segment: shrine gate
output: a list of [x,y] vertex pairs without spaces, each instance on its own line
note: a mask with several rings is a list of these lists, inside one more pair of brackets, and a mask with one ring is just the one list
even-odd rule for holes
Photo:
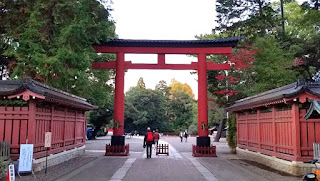
[[[96,62],[92,63],[92,69],[116,69],[115,90],[114,115],[114,134],[111,139],[111,145],[124,145],[124,86],[124,77],[126,69],[158,69],[181,70],[197,70],[198,74],[198,129],[197,146],[201,146],[210,147],[210,137],[208,137],[208,115],[207,92],[207,70],[229,70],[231,66],[227,63],[223,64],[216,64],[213,62],[206,62],[206,55],[213,54],[227,54],[231,53],[232,48],[236,46],[238,42],[243,37],[232,37],[228,38],[208,40],[138,40],[116,39],[111,39],[98,45],[95,45],[94,48],[97,53],[112,53],[116,54],[116,61],[102,62]],[[125,53],[136,54],[158,54],[158,64],[134,64],[129,61],[125,61]],[[182,54],[197,55],[198,59],[198,62],[193,62],[190,64],[166,64],[165,59],[165,54]]]

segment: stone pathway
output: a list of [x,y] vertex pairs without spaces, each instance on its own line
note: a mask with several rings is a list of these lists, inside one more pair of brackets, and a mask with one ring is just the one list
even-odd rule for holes
[[[49,181],[53,180],[58,181],[86,181],[90,180],[99,181],[136,181],[188,181],[229,181],[233,180],[242,181],[300,181],[302,178],[281,175],[255,166],[243,161],[235,155],[230,154],[224,138],[219,143],[212,143],[217,145],[217,153],[218,157],[214,158],[198,158],[192,157],[191,149],[193,144],[195,144],[196,139],[192,137],[188,137],[188,142],[180,142],[179,137],[162,137],[159,144],[169,144],[169,156],[163,155],[156,155],[154,149],[152,159],[146,159],[145,149],[143,149],[142,142],[143,137],[134,137],[126,140],[126,143],[130,144],[130,155],[126,157],[108,157],[104,156],[105,145],[111,140],[107,137],[103,137],[96,140],[87,141],[86,153],[87,163],[78,159],[76,163],[80,163],[76,166],[70,162],[62,163],[54,168],[49,168],[50,177],[43,177],[33,178],[25,175],[22,180],[44,180]],[[40,172],[35,175],[40,175]]]

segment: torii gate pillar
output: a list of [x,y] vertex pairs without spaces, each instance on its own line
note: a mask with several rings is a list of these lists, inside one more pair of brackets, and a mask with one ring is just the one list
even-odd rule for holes
[[111,145],[124,145],[125,143],[124,130],[124,86],[125,66],[125,59],[124,55],[126,55],[122,52],[118,52],[116,55],[116,69],[115,86],[115,90],[114,111],[114,123],[113,134],[111,138]]
[[207,92],[207,69],[206,54],[201,53],[203,54],[198,54],[198,129],[197,146],[210,146],[210,137],[208,137],[208,113]]

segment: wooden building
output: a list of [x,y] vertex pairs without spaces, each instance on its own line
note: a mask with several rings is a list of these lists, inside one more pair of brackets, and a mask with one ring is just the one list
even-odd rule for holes
[[237,148],[272,156],[284,160],[305,162],[313,158],[313,143],[320,143],[320,115],[318,111],[320,111],[320,105],[316,105],[320,99],[320,83],[311,82],[302,80],[291,84],[236,101],[235,104],[227,108],[227,110],[236,113],[237,127]]
[[10,80],[0,81],[0,141],[7,141],[11,143],[11,159],[16,160],[19,156],[20,144],[34,144],[34,152],[33,156],[35,159],[46,156],[44,144],[45,138],[45,132],[52,132],[52,145],[49,150],[49,154],[53,154],[79,147],[82,147],[85,143],[86,136],[85,134],[86,126],[85,111],[97,108],[91,104],[85,99],[62,91],[33,80],[31,79],[26,79],[22,80]]

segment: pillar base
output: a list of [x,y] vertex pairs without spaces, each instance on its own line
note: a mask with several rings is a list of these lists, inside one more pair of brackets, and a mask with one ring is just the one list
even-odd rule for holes
[[111,146],[116,146],[114,145],[120,146],[118,145],[123,146],[125,145],[125,136],[121,135],[120,136],[114,135],[112,135],[111,138]]
[[198,146],[205,147],[210,147],[210,142],[211,144],[210,137],[206,136],[198,136],[196,140],[196,146],[200,147]]

